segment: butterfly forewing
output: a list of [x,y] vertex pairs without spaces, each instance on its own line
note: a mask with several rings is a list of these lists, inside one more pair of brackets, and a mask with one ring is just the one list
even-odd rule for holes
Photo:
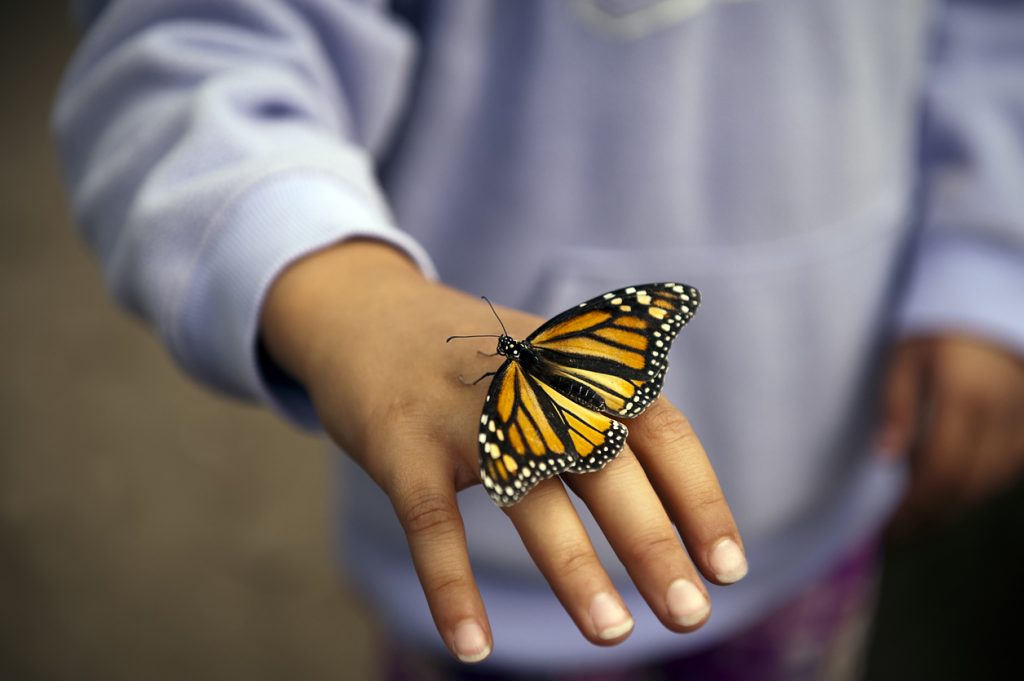
[[[604,411],[618,416],[633,417],[641,414],[659,394],[668,364],[667,355],[672,342],[680,330],[692,317],[699,303],[699,293],[695,288],[678,283],[663,283],[627,287],[598,296],[556,316],[536,330],[527,340],[543,361],[545,371],[572,379],[595,391],[604,401]],[[561,387],[565,381],[561,381],[558,390],[568,396],[573,396]]]

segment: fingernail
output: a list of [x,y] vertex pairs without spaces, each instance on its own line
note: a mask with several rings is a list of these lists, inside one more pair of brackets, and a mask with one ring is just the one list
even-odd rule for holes
[[634,620],[615,597],[605,592],[601,592],[594,597],[590,606],[590,616],[598,637],[603,640],[611,640],[619,637],[633,628]]
[[453,639],[454,652],[463,663],[475,663],[484,659],[491,653],[491,647],[483,630],[475,620],[464,620],[456,626]]
[[748,569],[747,562],[743,553],[739,547],[733,540],[726,538],[718,542],[713,548],[709,557],[710,566],[717,580],[723,583],[731,583],[741,580],[747,573]]
[[669,614],[675,622],[683,626],[693,626],[705,619],[710,610],[710,603],[693,582],[681,578],[672,582],[667,593],[667,606]]

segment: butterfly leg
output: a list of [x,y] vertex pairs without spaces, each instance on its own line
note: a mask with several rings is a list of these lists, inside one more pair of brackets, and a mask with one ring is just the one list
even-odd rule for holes
[[484,374],[474,381],[470,382],[465,380],[465,379],[461,374],[457,377],[460,382],[464,385],[470,386],[478,384],[479,382],[488,377],[494,376],[497,372],[492,371]]
[[486,357],[488,358],[497,356],[500,354],[497,352],[489,353],[485,353],[481,351],[478,350],[477,353],[478,356]]

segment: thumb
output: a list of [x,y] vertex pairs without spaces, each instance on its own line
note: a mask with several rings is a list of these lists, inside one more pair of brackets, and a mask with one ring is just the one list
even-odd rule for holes
[[923,392],[921,384],[929,345],[924,341],[898,343],[891,356],[883,380],[881,400],[881,421],[876,439],[876,447],[882,457],[895,459],[905,455],[910,447],[920,410]]

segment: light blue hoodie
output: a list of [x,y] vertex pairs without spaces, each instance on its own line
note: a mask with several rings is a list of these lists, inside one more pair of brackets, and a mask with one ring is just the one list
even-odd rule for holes
[[[421,3],[326,0],[124,0],[80,6],[90,26],[60,89],[54,123],[77,221],[102,260],[113,294],[154,326],[185,370],[224,392],[269,403],[300,424],[317,425],[303,391],[260,363],[256,319],[267,285],[288,262],[326,244],[357,235],[381,238],[408,252],[429,275],[504,304],[548,316],[605,290],[649,280],[681,280],[700,288],[705,302],[674,348],[665,393],[689,415],[711,455],[746,542],[751,572],[739,585],[712,589],[714,616],[700,633],[670,634],[651,615],[595,527],[590,532],[638,621],[634,636],[618,649],[597,649],[580,637],[532,565],[506,518],[478,487],[460,495],[473,558],[495,634],[494,665],[575,669],[684,652],[728,636],[785,600],[883,522],[901,488],[901,470],[880,463],[868,446],[881,351],[889,335],[960,329],[1024,350],[1024,12],[1021,2],[963,2],[944,7],[922,0],[442,0]],[[389,504],[360,470],[347,463],[344,502],[351,512],[343,560],[396,636],[441,649]]]

